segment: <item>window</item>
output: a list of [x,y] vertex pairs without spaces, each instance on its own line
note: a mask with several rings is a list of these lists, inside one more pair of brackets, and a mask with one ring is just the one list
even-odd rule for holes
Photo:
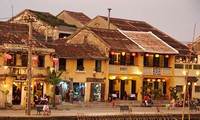
[[155,67],[159,67],[159,61],[160,59],[159,58],[161,57],[157,56],[159,57],[155,56],[158,54],[155,54],[153,60],[153,66]]
[[9,54],[12,56],[11,59],[7,59],[7,65],[10,66],[15,66],[16,64],[16,54]]
[[114,58],[114,52],[113,54],[111,53],[110,52],[109,57],[110,59],[109,64],[114,64],[115,58],[114,60],[115,56]]
[[120,57],[120,65],[125,65],[126,63],[126,54],[124,55],[121,54]]
[[38,67],[44,67],[44,56],[39,56],[38,59]]
[[149,66],[149,56],[146,56],[145,54],[144,59],[144,66]]
[[183,86],[181,85],[176,85],[176,89],[177,93],[179,92],[183,92]]
[[101,60],[96,60],[95,65],[95,71],[97,72],[101,72]]
[[77,59],[77,70],[82,71],[84,71],[83,60],[84,59]]
[[22,67],[27,67],[28,63],[28,55],[22,55],[21,58],[22,63]]
[[195,92],[200,92],[200,86],[195,86]]
[[67,71],[66,70],[66,59],[64,58],[59,58],[59,70]]
[[159,89],[159,82],[154,82],[154,89]]
[[168,63],[169,59],[168,58],[164,58],[164,67],[168,67]]

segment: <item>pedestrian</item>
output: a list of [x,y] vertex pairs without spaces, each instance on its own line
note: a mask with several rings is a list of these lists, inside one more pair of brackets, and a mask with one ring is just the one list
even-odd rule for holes
[[71,89],[69,96],[70,94],[70,103],[73,104],[74,95],[72,90]]

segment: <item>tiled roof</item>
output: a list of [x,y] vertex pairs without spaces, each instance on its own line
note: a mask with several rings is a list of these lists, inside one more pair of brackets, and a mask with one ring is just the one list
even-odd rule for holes
[[81,12],[76,12],[64,10],[64,12],[68,13],[69,15],[84,25],[88,23],[91,19],[87,16]]
[[53,44],[65,44],[68,40],[68,38],[60,38],[55,40],[54,39]]
[[[164,33],[154,27],[143,21],[139,21],[131,20],[116,18],[110,18],[110,23],[116,26],[118,29],[130,31],[137,31],[148,32],[150,31],[157,36],[162,40],[174,48],[179,51],[180,54],[188,54],[189,52],[189,51],[188,47],[183,44],[180,42],[176,40]],[[107,21],[108,18],[103,16],[99,16],[105,19]]]
[[76,59],[108,59],[103,55],[102,55],[100,51],[99,51],[93,47],[87,44],[47,44],[45,45],[49,48],[54,48],[59,58],[63,58]]
[[111,50],[115,51],[124,52],[122,51],[127,52],[144,52],[138,45],[134,43],[128,38],[121,33],[117,30],[99,29],[101,28],[90,28],[90,30],[94,33],[100,38],[108,44],[111,48]]
[[135,43],[139,45],[145,52],[153,53],[174,54],[178,54],[178,51],[173,48],[172,47],[168,45],[159,38],[155,36],[152,32],[144,32],[128,31],[124,31],[120,30],[121,34],[122,33],[129,38]]
[[[29,27],[26,25],[12,23],[4,22],[0,22],[0,44],[3,45],[4,43],[11,44],[27,44],[27,41],[29,37]],[[33,45],[37,47],[45,47],[37,41],[36,42],[36,38],[38,40],[42,40],[45,38],[37,32],[33,30]]]

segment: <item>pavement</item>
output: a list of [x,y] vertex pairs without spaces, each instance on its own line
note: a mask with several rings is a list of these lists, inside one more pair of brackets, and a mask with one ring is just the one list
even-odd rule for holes
[[[140,101],[117,101],[117,105],[113,107],[111,102],[94,102],[84,103],[76,102],[73,104],[67,103],[63,103],[59,105],[57,105],[57,109],[51,109],[51,115],[49,116],[81,116],[86,115],[84,116],[91,115],[93,116],[98,115],[111,115],[130,114],[182,114],[183,110],[183,108],[181,107],[176,107],[173,109],[169,110],[164,107],[158,107],[160,108],[160,112],[157,112],[157,111],[156,107],[142,107],[138,104],[140,104]],[[37,112],[35,108],[31,110],[31,115],[26,115],[25,111],[24,109],[19,107],[13,106],[13,108],[11,109],[0,109],[0,116],[7,117],[27,117],[25,116],[31,117],[29,116],[33,117],[44,116],[41,114],[37,114]],[[119,105],[128,105],[131,107],[132,111],[131,113],[128,113],[128,111],[120,112],[120,110]],[[190,114],[200,114],[200,111],[190,111]],[[184,113],[187,114],[189,113],[188,107],[187,107],[184,109]]]

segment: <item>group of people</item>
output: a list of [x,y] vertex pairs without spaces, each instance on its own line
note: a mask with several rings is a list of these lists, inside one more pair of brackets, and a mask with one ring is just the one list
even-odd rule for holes
[[[47,113],[48,114],[50,112],[50,108],[49,108],[49,100],[46,94],[45,93],[43,97],[40,96],[40,97],[38,97],[35,95],[35,99],[36,99],[35,101],[37,101],[37,103],[38,105],[43,105],[43,109],[42,109],[44,113]],[[37,99],[36,98],[37,98]]]

